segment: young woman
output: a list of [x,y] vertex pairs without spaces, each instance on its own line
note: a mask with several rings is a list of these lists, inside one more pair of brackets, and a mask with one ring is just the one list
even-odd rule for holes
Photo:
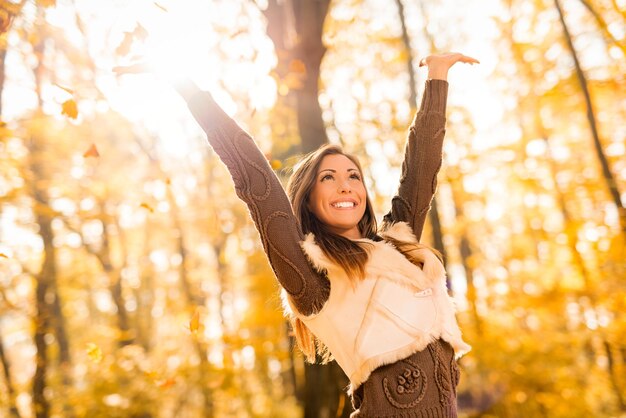
[[270,263],[283,289],[286,310],[291,319],[299,346],[311,362],[319,353],[326,361],[334,357],[351,381],[350,392],[355,410],[351,417],[414,417],[445,418],[456,417],[456,387],[460,378],[456,359],[471,348],[462,340],[455,317],[454,308],[445,285],[445,273],[440,259],[427,247],[418,243],[436,186],[436,176],[441,166],[449,70],[456,62],[477,63],[476,59],[457,53],[430,55],[420,63],[428,67],[428,76],[420,108],[409,130],[398,194],[393,198],[391,210],[378,228],[358,160],[335,146],[325,146],[307,156],[296,166],[288,186],[288,197],[263,155],[249,135],[221,110],[208,93],[202,92],[189,80],[176,86],[207,135],[208,141],[230,171],[237,195],[246,203],[257,228]]

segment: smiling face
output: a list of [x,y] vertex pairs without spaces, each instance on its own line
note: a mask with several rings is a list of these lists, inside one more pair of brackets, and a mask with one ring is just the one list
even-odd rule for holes
[[366,209],[367,193],[359,170],[355,163],[345,156],[340,154],[332,154],[324,156],[317,171],[315,180],[307,204],[309,209],[317,219],[326,225],[332,232],[350,239],[357,239],[363,237],[358,225],[364,214]]

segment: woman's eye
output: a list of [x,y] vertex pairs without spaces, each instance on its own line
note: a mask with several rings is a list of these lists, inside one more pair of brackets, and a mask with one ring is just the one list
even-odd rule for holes
[[356,174],[353,174],[349,177],[360,181],[361,179],[360,175]]
[[326,174],[328,175],[324,175],[321,179],[321,181],[323,181],[329,179],[333,179],[333,176],[330,174]]

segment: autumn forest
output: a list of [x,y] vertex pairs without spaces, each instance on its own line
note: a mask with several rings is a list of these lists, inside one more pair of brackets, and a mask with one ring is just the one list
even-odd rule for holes
[[[457,65],[450,72],[443,162],[422,241],[443,253],[449,292],[457,305],[457,318],[472,351],[460,359],[459,418],[626,418],[626,0],[117,0],[0,0],[0,418],[348,417],[353,409],[345,390],[349,382],[337,364],[305,364],[281,307],[279,289],[246,206],[236,196],[232,179],[170,81],[185,76],[212,93],[219,105],[253,137],[285,185],[294,165],[306,153],[326,143],[338,144],[360,157],[366,183],[380,221],[388,211],[399,180],[407,132],[422,96],[426,75],[419,60],[436,52],[459,51],[480,59],[479,66]],[[151,68],[148,72],[114,71],[140,62]]]

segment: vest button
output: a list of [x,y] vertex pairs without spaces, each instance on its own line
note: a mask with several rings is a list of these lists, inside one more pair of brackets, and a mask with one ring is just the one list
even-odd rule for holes
[[423,297],[432,295],[432,288],[427,288],[427,289],[417,292],[414,293],[414,296],[417,297]]

